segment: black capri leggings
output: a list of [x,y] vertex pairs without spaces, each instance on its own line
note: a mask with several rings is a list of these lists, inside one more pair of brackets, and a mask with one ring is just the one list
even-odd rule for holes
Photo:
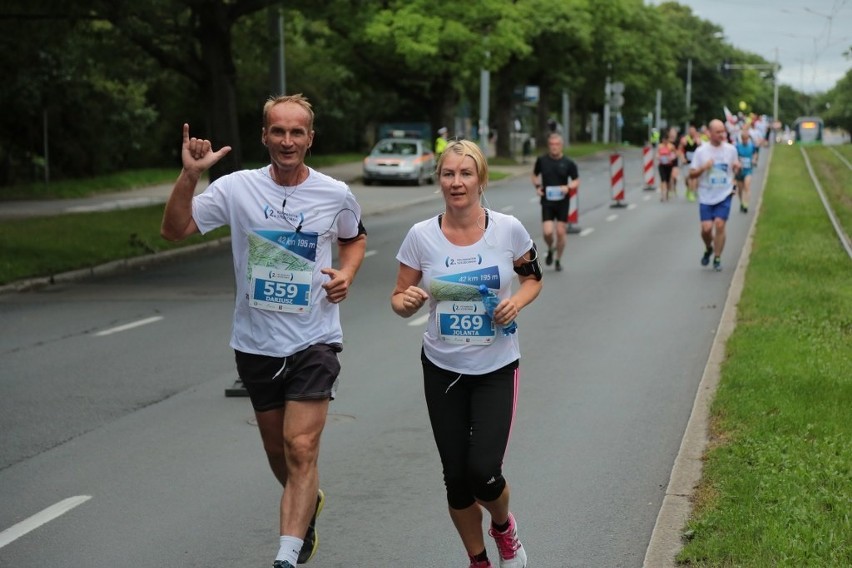
[[437,367],[421,353],[424,376],[424,391],[434,437],[440,454],[449,506],[454,509],[465,509],[477,501],[491,502],[500,497],[506,485],[502,472],[502,465],[511,430],[516,406],[519,360],[486,375],[463,375]]

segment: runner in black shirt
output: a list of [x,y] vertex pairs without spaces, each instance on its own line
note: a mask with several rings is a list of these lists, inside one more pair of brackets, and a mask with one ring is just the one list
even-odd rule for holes
[[548,136],[548,154],[539,157],[535,163],[531,179],[541,200],[543,237],[547,246],[546,265],[554,265],[554,247],[555,249],[555,271],[562,271],[561,261],[566,241],[566,228],[569,212],[569,190],[577,190],[580,182],[576,163],[563,154],[563,139],[559,134],[553,133]]

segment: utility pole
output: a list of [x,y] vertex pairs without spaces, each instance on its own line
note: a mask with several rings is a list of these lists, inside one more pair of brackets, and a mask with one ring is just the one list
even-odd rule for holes
[[692,79],[692,59],[689,57],[687,64],[687,72],[686,89],[685,102],[686,118],[683,132],[687,133],[689,125],[691,121],[691,101],[692,87],[691,83]]
[[611,88],[610,77],[607,75],[605,86],[605,101],[603,113],[603,130],[602,141],[604,144],[608,144],[610,139],[610,106]]
[[655,127],[660,134],[660,137],[662,140],[661,113],[662,91],[658,88],[656,92],[655,117]]
[[774,92],[773,93],[773,121],[779,121],[778,109],[779,89],[779,80],[778,76],[780,69],[778,61],[778,49],[776,46],[775,51],[775,57],[773,73]]
[[773,109],[774,119],[778,119],[778,96],[779,82],[778,75],[780,68],[778,61],[778,47],[775,50],[775,61],[771,64],[732,64],[726,61],[721,66],[723,70],[740,69],[765,70],[771,70],[773,74]]
[[284,28],[284,22],[283,9],[279,7],[278,10],[278,37],[279,41],[278,50],[280,89],[281,95],[286,94],[285,53]]
[[284,22],[283,11],[279,6],[278,8],[268,7],[268,27],[270,34],[278,38],[278,47],[276,52],[270,61],[270,86],[273,93],[280,95],[286,94],[285,58],[284,49]]
[[[484,155],[488,157],[488,135],[489,131],[488,122],[490,99],[489,101],[490,87],[490,73],[486,66],[483,66],[481,70],[480,95],[479,143]],[[490,52],[486,51],[485,53],[486,65],[490,56]]]
[[563,137],[565,145],[568,146],[570,135],[570,106],[569,95],[567,89],[563,89],[562,98],[562,109]]
[[50,169],[49,146],[48,111],[46,105],[43,109],[43,138],[44,158],[45,162],[44,167],[44,177],[46,186],[50,181]]

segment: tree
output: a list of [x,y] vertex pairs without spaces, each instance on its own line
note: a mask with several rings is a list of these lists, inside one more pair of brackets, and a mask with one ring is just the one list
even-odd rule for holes
[[233,150],[210,170],[211,180],[242,167],[242,149],[238,119],[238,108],[236,96],[237,72],[232,49],[232,29],[239,19],[271,6],[276,0],[151,0],[143,4],[116,2],[109,0],[94,0],[91,7],[96,14],[113,24],[121,34],[140,48],[163,67],[171,69],[189,79],[197,89],[195,95],[204,110],[206,121],[205,128],[190,131],[210,139],[214,146],[231,145]]
[[0,102],[4,110],[0,119],[0,184],[24,183],[39,179],[88,176],[135,163],[147,153],[148,130],[158,116],[146,97],[152,70],[147,61],[140,60],[139,53],[125,42],[116,42],[107,25],[88,14],[58,10],[49,2],[38,0],[6,2],[0,17],[0,70],[7,79],[0,84]]
[[827,127],[842,128],[848,132],[852,132],[852,70],[849,70],[837,83],[832,89],[817,99],[817,108],[823,109],[821,113]]

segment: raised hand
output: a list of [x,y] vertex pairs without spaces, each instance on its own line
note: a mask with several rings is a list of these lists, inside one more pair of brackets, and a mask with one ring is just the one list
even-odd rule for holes
[[182,157],[183,168],[188,171],[199,175],[211,167],[231,151],[231,146],[224,146],[217,151],[213,151],[210,141],[189,136],[189,125],[185,123],[183,126]]

